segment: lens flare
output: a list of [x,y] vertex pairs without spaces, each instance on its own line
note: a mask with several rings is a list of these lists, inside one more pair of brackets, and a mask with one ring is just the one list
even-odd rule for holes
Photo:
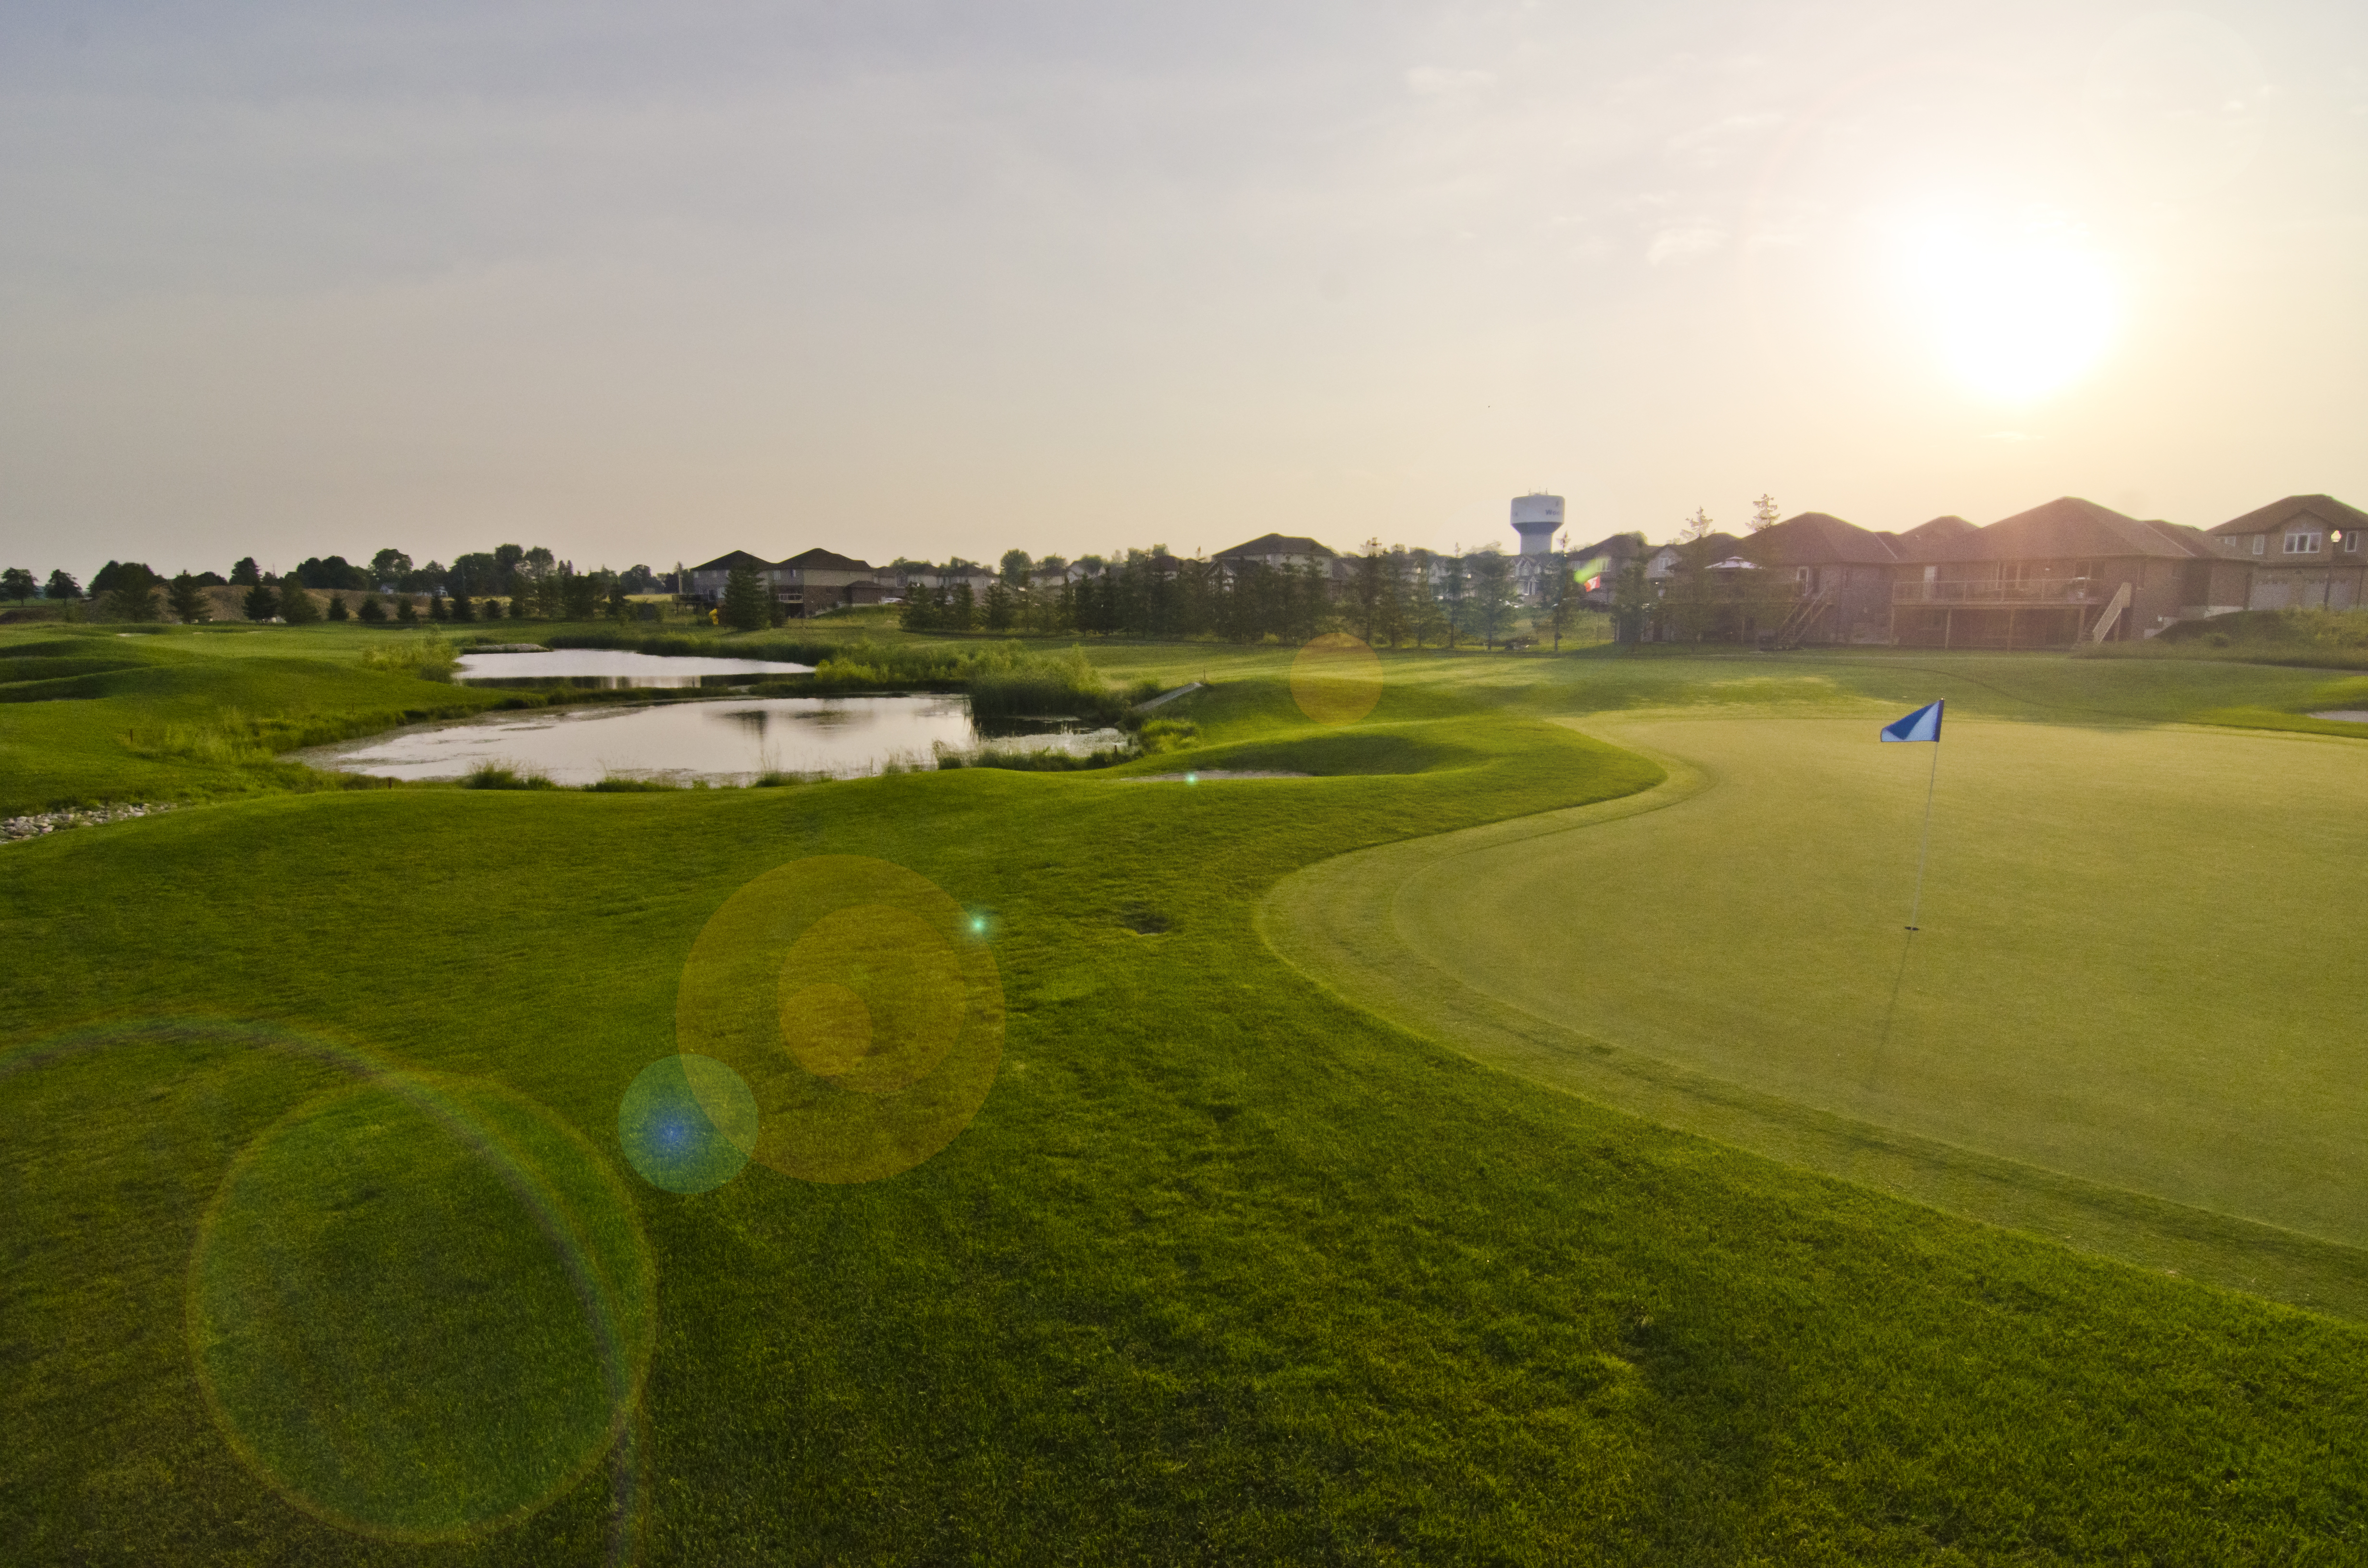
[[643,1178],[663,1190],[689,1196],[712,1190],[739,1175],[756,1147],[759,1120],[756,1099],[744,1080],[727,1065],[702,1055],[676,1053],[651,1064],[636,1076],[619,1107],[619,1139],[629,1161]]
[[677,1048],[713,1059],[746,1081],[757,1118],[753,1156],[776,1171],[814,1181],[850,1184],[895,1175],[932,1156],[959,1134],[984,1104],[999,1065],[1005,1006],[1000,974],[975,917],[922,876],[883,861],[858,857],[819,857],[778,868],[740,889],[709,919],[685,965],[677,999]]
[[1289,676],[1292,698],[1304,714],[1317,723],[1334,726],[1354,723],[1370,714],[1379,702],[1383,686],[1381,662],[1369,645],[1352,635],[1335,631],[1312,640],[1295,655]]
[[567,1491],[615,1447],[635,1410],[655,1334],[654,1276],[629,1203],[592,1146],[541,1108],[484,1083],[391,1072],[310,1100],[256,1137],[234,1163],[201,1224],[188,1272],[186,1323],[192,1361],[211,1410],[233,1449],[291,1504],[352,1531],[405,1542],[467,1540],[528,1517]]

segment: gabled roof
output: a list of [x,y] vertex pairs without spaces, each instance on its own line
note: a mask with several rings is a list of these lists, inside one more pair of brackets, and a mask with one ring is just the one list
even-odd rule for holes
[[1934,561],[2089,560],[2138,557],[2185,559],[2223,554],[2220,551],[2184,536],[2175,525],[2144,522],[2081,498],[2066,496],[1998,521],[1949,546],[1923,553],[1922,559]]
[[1899,559],[1889,544],[1878,535],[1825,513],[1808,512],[1779,522],[1749,537],[1743,551],[1756,561],[1771,565],[1888,564]]
[[2314,517],[2329,528],[2368,529],[2368,514],[2325,494],[2294,494],[2207,530],[2214,537],[2269,532],[2305,517]]
[[875,569],[867,562],[815,547],[776,563],[786,569],[871,573]]
[[1978,532],[1977,526],[1957,515],[1943,515],[1897,535],[1893,542],[1893,550],[1901,561],[1923,561],[1954,557],[1945,553],[1960,547],[1964,539]]
[[[1705,561],[1723,562],[1740,553],[1743,541],[1733,535],[1722,531],[1710,533],[1692,542],[1703,550]],[[1673,552],[1684,547],[1689,541],[1674,540],[1651,551],[1648,560],[1664,552]]]
[[1638,555],[1649,555],[1652,551],[1641,531],[1630,530],[1612,535],[1579,550],[1563,552],[1571,560],[1583,561],[1600,555],[1623,562]]
[[1311,538],[1269,533],[1218,553],[1218,558],[1281,556],[1335,556],[1336,552]]
[[760,569],[767,567],[769,563],[744,551],[734,550],[706,562],[689,568],[691,572],[716,571],[727,571],[736,566],[746,565]]

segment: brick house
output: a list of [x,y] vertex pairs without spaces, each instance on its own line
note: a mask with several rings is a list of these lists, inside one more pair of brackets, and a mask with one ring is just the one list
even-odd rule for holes
[[2193,527],[2133,518],[2078,497],[2063,497],[1968,533],[1944,532],[1894,572],[1891,641],[1901,645],[1999,648],[2064,646],[2077,642],[2136,639],[2226,600],[2246,571],[2213,539]]
[[2368,606],[2368,515],[2324,494],[2293,495],[2208,530],[2230,553],[2250,565],[2249,586],[2242,597],[2223,600],[2220,608],[2279,609],[2309,608],[2344,609]]

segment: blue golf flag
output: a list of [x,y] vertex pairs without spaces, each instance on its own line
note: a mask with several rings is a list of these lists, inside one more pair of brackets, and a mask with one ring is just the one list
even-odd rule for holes
[[1917,710],[1882,729],[1878,738],[1883,742],[1936,742],[1940,741],[1944,699]]

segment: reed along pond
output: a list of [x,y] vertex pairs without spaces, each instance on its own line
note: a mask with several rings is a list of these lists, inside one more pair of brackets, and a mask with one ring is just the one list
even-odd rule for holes
[[611,777],[689,783],[746,784],[768,773],[831,778],[867,777],[893,765],[932,768],[942,750],[973,757],[983,751],[1060,751],[1081,755],[1126,744],[1122,733],[1049,720],[1022,733],[986,734],[974,723],[966,696],[916,695],[744,699],[679,701],[646,706],[544,710],[418,727],[296,754],[295,759],[317,767],[411,780],[456,780],[489,765],[543,776],[559,785],[586,785]]

